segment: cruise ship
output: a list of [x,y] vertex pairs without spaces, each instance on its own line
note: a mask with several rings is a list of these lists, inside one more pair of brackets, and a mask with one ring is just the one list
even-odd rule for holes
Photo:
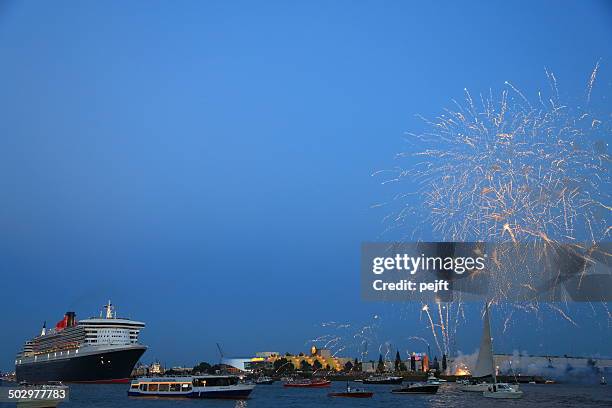
[[21,352],[17,354],[15,362],[17,382],[42,383],[52,381],[92,383],[128,383],[133,368],[147,348],[138,341],[140,330],[146,326],[143,322],[118,317],[110,300],[104,307],[99,317],[77,321],[75,312],[67,312],[64,317],[54,328],[48,329],[44,323],[41,334],[26,342]]

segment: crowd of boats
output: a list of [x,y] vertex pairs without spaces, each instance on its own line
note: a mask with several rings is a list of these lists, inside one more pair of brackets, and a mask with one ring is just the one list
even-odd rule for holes
[[[241,376],[229,374],[205,375],[171,376],[151,376],[139,377],[132,380],[127,391],[127,395],[134,398],[209,399],[248,399],[256,386],[267,386],[280,381],[285,388],[319,389],[332,387],[332,381],[324,377],[302,378],[276,378],[260,375],[249,379]],[[430,395],[438,393],[449,382],[431,372],[425,381],[406,382],[403,377],[379,374],[346,382],[346,387],[326,394],[332,398],[372,398],[378,385],[398,385],[390,389],[384,386],[383,391],[398,395]],[[507,383],[469,379],[471,380],[456,380],[456,386],[448,389],[458,389],[464,392],[479,393],[488,398],[503,399],[512,399],[521,398],[523,394],[518,383]],[[63,400],[45,399],[45,405],[40,405],[41,401],[23,400],[17,406],[28,407],[57,407]],[[68,390],[67,386],[61,383],[49,383],[43,386],[48,389]],[[35,386],[21,384],[26,388]],[[365,384],[369,388],[362,388]]]
[[[143,377],[136,379],[131,383],[128,395],[132,397],[168,397],[207,398],[226,398],[241,399],[248,398],[256,385],[270,385],[276,382],[275,378],[264,376],[256,377],[250,380],[244,380],[237,376],[225,375],[199,375],[195,376],[169,377]],[[424,381],[404,383],[403,377],[380,375],[374,375],[361,380],[352,381],[372,385],[400,385],[388,391],[394,394],[436,394],[446,381],[430,373],[429,377]],[[522,394],[517,384],[481,382],[458,382],[459,389],[466,392],[481,392],[485,397],[498,398],[519,398]],[[281,378],[283,387],[290,388],[313,388],[317,389],[331,387],[332,381],[326,378]],[[353,386],[347,381],[345,391],[327,393],[329,397],[360,398],[369,398],[375,395],[373,391]]]
[[[259,375],[249,379],[244,377],[226,373],[182,376],[147,376],[130,379],[130,373],[135,363],[147,348],[138,342],[139,331],[145,326],[142,322],[117,317],[110,300],[99,317],[77,321],[74,312],[67,312],[64,319],[48,330],[45,323],[40,334],[26,343],[15,359],[16,379],[25,388],[35,384],[51,389],[68,390],[62,382],[106,383],[130,383],[127,393],[129,397],[214,398],[247,399],[257,385],[269,385],[277,382],[275,378]],[[488,306],[485,306],[483,332],[478,357],[470,380],[457,380],[458,390],[479,393],[486,398],[503,399],[515,399],[523,397],[523,393],[518,384],[498,381],[494,365]],[[404,377],[381,374],[377,374],[361,379],[353,379],[363,385],[398,385],[387,392],[395,394],[436,394],[446,380],[435,376],[431,370],[426,380],[405,383]],[[285,388],[325,388],[333,385],[329,378],[314,377],[310,378],[280,378]],[[353,385],[347,381],[345,390],[327,393],[331,398],[371,398],[375,392]],[[36,407],[40,401],[22,400],[20,406]],[[58,405],[62,398],[46,400],[44,406],[53,407]]]
[[[250,380],[241,380],[240,377],[228,375],[199,375],[197,376],[167,377],[143,377],[136,379],[131,383],[128,395],[132,397],[145,397],[149,396],[158,397],[217,398],[228,398],[239,399],[248,398],[250,394],[256,385],[271,385],[277,381],[273,378],[265,376],[256,377]],[[447,381],[438,378],[431,374],[426,381],[409,383],[389,391],[394,394],[433,394],[437,393],[442,383]],[[290,388],[326,388],[331,387],[332,381],[326,378],[282,378],[283,387]],[[373,391],[353,386],[347,381],[346,390],[339,392],[329,392],[329,397],[363,398],[369,398],[375,395]],[[402,377],[375,375],[359,381],[364,384],[379,385],[393,384],[402,385],[403,381]]]

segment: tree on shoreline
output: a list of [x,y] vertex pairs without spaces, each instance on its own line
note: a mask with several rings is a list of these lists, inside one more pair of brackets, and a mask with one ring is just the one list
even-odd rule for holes
[[277,359],[274,363],[273,365],[275,372],[283,373],[284,372],[289,372],[294,370],[294,366],[293,365],[290,361],[283,357],[284,358]]
[[199,364],[193,367],[192,372],[194,374],[202,374],[209,373],[209,372],[212,367],[209,363],[205,362],[200,362]]
[[379,372],[383,372],[385,371],[385,367],[382,356],[383,355],[379,354],[379,359],[377,367],[377,371]]
[[312,366],[308,361],[304,360],[302,360],[300,364],[300,369],[303,371],[312,371]]

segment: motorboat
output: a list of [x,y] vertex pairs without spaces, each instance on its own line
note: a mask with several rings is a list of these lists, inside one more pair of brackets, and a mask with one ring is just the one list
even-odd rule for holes
[[472,382],[462,383],[459,387],[460,391],[467,392],[479,392],[481,393],[487,390],[490,385],[492,385],[492,383],[483,381],[481,382]]
[[420,382],[418,383],[414,383],[410,384],[406,387],[399,388],[391,390],[392,393],[397,394],[436,394],[439,388],[439,385],[433,385],[426,382]]
[[276,381],[272,378],[267,376],[261,376],[254,379],[253,382],[258,385],[270,385],[274,383]]
[[434,385],[441,385],[441,380],[436,377],[433,373],[430,373],[427,379],[427,384]]
[[362,380],[362,384],[382,385],[386,385],[391,384],[395,385],[403,383],[403,378],[399,376],[393,376],[378,375],[374,376],[370,376]]
[[489,386],[487,390],[483,392],[483,396],[487,398],[502,399],[515,399],[522,398],[523,394],[523,391],[514,388],[505,383],[496,383]]
[[353,398],[371,398],[374,393],[369,391],[357,388],[352,388],[347,383],[346,392],[340,392],[328,393],[329,398],[330,397]]

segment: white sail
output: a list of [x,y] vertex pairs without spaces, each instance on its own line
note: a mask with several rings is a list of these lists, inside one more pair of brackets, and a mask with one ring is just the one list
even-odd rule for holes
[[475,378],[490,376],[494,376],[494,366],[491,335],[489,314],[488,305],[485,306],[484,324],[480,347],[476,365],[471,375]]

